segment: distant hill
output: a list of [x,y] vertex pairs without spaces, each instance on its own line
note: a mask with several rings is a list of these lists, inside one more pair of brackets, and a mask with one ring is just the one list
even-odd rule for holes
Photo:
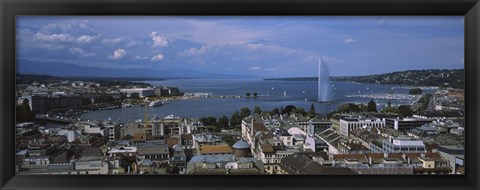
[[247,78],[252,76],[234,75],[228,75],[203,72],[196,70],[177,70],[155,69],[127,69],[115,68],[95,67],[83,66],[60,62],[48,62],[32,61],[20,59],[21,60],[17,60],[17,74],[46,75],[58,77],[84,77],[121,78],[147,78],[151,79],[160,78],[164,79],[167,78],[237,78]]
[[[383,84],[403,85],[424,86],[453,87],[452,88],[464,89],[465,78],[464,75],[464,69],[445,70],[435,69],[428,70],[411,70],[395,72],[383,74],[370,75],[362,76],[341,76],[331,77],[331,81],[339,81],[364,83]],[[315,81],[319,79],[316,77],[294,77],[290,78],[268,78],[263,80],[277,80],[300,81]]]

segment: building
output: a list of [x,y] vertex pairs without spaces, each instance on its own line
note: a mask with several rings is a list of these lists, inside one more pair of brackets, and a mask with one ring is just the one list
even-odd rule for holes
[[243,140],[239,140],[232,146],[234,150],[234,155],[237,157],[252,157],[250,149],[250,145],[244,141]]
[[396,130],[404,131],[412,129],[432,122],[432,120],[417,118],[385,118],[386,126],[392,128]]
[[212,145],[208,145],[204,144],[205,145],[200,145],[199,150],[200,155],[230,155],[234,152],[232,147],[231,147],[227,144]]
[[166,144],[162,141],[147,141],[147,142],[137,145],[137,158],[140,160],[148,159],[154,162],[159,163],[164,163],[168,164],[170,159],[170,154],[168,149],[168,145]]
[[372,153],[422,153],[426,152],[426,148],[425,145],[422,140],[418,140],[410,137],[401,136],[396,138],[391,138],[387,140],[383,140],[382,144],[383,145],[379,146],[375,143],[371,142],[370,144],[370,148]]
[[424,125],[420,127],[417,127],[408,131],[407,132],[408,135],[417,138],[432,138],[438,135],[439,133],[439,132],[435,127],[427,126],[429,125]]
[[342,118],[339,120],[340,128],[340,134],[346,137],[348,137],[350,132],[357,129],[369,127],[381,128],[385,127],[385,121],[379,118],[368,118],[361,116],[357,117],[346,117]]
[[114,142],[121,139],[121,131],[120,129],[124,126],[118,123],[117,124],[109,123],[108,123],[104,126],[107,128],[108,132],[108,137],[110,142]]
[[295,174],[300,175],[298,174],[309,175],[354,175],[358,174],[349,168],[345,167],[329,167],[323,166],[306,155],[299,153],[293,154],[286,157],[281,161],[280,167],[282,171],[281,173],[286,174]]
[[187,167],[187,174],[263,174],[263,164],[254,158],[246,158],[244,157],[240,158],[236,158],[231,155],[198,155],[200,156],[195,156],[188,162]]
[[174,145],[172,149],[173,149],[172,158],[171,156],[170,161],[171,165],[175,168],[178,168],[180,174],[184,174],[186,172],[187,164],[187,158],[185,152],[180,145],[176,144],[177,145]]
[[422,113],[414,114],[413,117],[422,119],[431,120],[441,120],[450,119],[448,120],[462,119],[464,118],[464,114],[462,111],[456,110],[430,110]]
[[83,105],[82,97],[77,95],[75,95],[70,96],[32,96],[31,99],[31,107],[33,112],[39,114],[46,113],[52,110],[59,109],[65,109],[78,107]]
[[447,174],[452,170],[448,166],[447,162],[439,153],[368,153],[366,154],[344,154],[330,155],[329,160],[323,160],[319,163],[326,166],[347,167],[361,174],[438,174]]
[[133,93],[134,94],[138,94],[139,97],[149,97],[154,96],[156,95],[155,90],[156,89],[148,88],[134,88],[130,89],[121,89],[120,92],[124,94],[128,97],[131,97]]
[[304,131],[308,133],[313,135],[320,132],[332,127],[332,125],[333,125],[331,121],[317,118],[314,118],[310,120],[309,119],[308,126],[305,127]]

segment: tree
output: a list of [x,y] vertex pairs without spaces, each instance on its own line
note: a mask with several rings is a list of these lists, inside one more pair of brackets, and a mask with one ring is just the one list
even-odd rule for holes
[[373,99],[372,100],[368,102],[367,109],[368,112],[377,112],[377,108],[376,108],[377,106]]
[[361,109],[359,105],[352,103],[349,103],[341,105],[339,109],[337,110],[341,113],[353,113],[351,112],[356,113],[361,112]]
[[243,107],[240,109],[240,113],[241,119],[245,119],[244,118],[249,116],[251,113],[250,109],[247,107]]
[[308,117],[312,118],[316,116],[316,113],[315,108],[313,104],[313,102],[311,105],[308,113]]
[[237,111],[235,111],[232,115],[230,121],[231,126],[233,126],[240,125],[241,123],[241,117],[239,112]]
[[256,92],[253,93],[254,98],[257,98],[258,93]]
[[415,111],[420,111],[418,112],[425,111],[427,109],[430,101],[430,99],[432,96],[432,94],[426,94],[419,98],[418,103],[419,104],[420,104],[417,110]]
[[398,111],[397,107],[389,106],[386,107],[381,110],[382,113],[397,113]]
[[294,113],[299,114],[303,116],[306,116],[307,114],[307,113],[304,108],[295,108],[291,111]]
[[29,100],[25,98],[21,105],[17,105],[16,108],[16,121],[19,122],[29,122],[34,120],[35,116],[35,115],[31,109],[30,110]]
[[223,116],[218,120],[217,125],[219,127],[222,129],[225,129],[229,127],[229,118],[228,120],[227,116],[223,115],[225,116]]
[[255,106],[254,109],[254,113],[260,115],[262,112],[261,107],[257,106]]
[[236,143],[236,140],[231,136],[227,135],[223,137],[222,140],[225,140],[223,141],[227,142],[228,145],[231,146]]
[[422,89],[420,88],[413,88],[409,90],[409,94],[413,95],[417,95],[422,94]]
[[387,107],[391,107],[392,103],[390,100],[387,102]]
[[208,126],[208,125],[213,126],[215,126],[217,122],[216,123],[216,118],[211,116],[207,117],[204,117],[200,118],[200,122],[205,125]]
[[280,114],[280,110],[278,108],[274,108],[270,113],[270,115],[273,115],[271,116],[275,115],[279,114],[278,115]]
[[290,115],[292,112],[296,107],[292,105],[287,105],[283,111],[282,110],[282,114],[285,114]]
[[404,117],[412,116],[413,115],[413,111],[409,105],[400,105],[398,108],[397,113],[403,116]]
[[250,98],[250,93],[248,92],[244,94],[247,96],[245,97]]

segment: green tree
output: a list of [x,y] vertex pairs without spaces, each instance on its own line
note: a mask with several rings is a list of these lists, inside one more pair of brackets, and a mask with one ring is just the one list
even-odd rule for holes
[[381,110],[382,113],[398,113],[397,107],[389,106],[386,107]]
[[225,129],[229,127],[229,121],[228,117],[224,115],[225,116],[223,116],[218,120],[217,125],[219,128],[224,129]]
[[250,98],[250,95],[252,95],[248,92],[244,94],[247,96],[245,97]]
[[232,115],[230,120],[230,124],[233,126],[236,126],[241,124],[241,120],[242,120],[239,112],[237,111],[235,111]]
[[16,108],[16,121],[19,122],[30,122],[34,120],[35,116],[35,115],[31,109],[30,108],[28,99],[24,99],[24,100],[21,105],[17,105]]
[[390,100],[387,102],[387,107],[391,107],[392,103]]
[[422,94],[422,89],[420,88],[413,88],[409,90],[409,94],[413,95],[417,95]]
[[376,108],[377,106],[373,99],[372,100],[368,102],[367,109],[368,112],[377,112],[377,108]]
[[282,114],[285,114],[290,115],[295,108],[296,110],[296,107],[292,105],[287,105],[283,111],[282,110]]
[[428,107],[430,100],[430,99],[432,96],[432,94],[426,94],[419,98],[418,102],[420,105],[417,110],[418,111],[425,111]]
[[208,126],[215,126],[217,124],[216,119],[215,117],[210,116],[208,117],[204,117],[200,118],[200,122],[205,125]]
[[312,118],[316,116],[316,113],[315,108],[313,103],[312,103],[309,110],[308,115],[308,117]]
[[295,108],[291,111],[294,113],[299,114],[303,116],[306,116],[307,114],[307,113],[304,108]]
[[240,109],[240,113],[241,119],[245,119],[243,118],[250,116],[251,112],[249,108],[247,107],[243,107]]
[[357,113],[361,112],[361,109],[359,105],[352,103],[346,103],[348,104],[344,104],[339,107],[338,111],[341,113]]
[[262,111],[261,107],[257,106],[255,106],[254,109],[254,113],[259,115],[263,112]]
[[236,140],[231,136],[227,135],[223,137],[222,140],[225,140],[223,141],[227,142],[228,145],[231,146],[236,143]]
[[397,113],[403,116],[404,117],[412,116],[413,115],[413,111],[409,105],[400,105],[398,108]]
[[278,108],[274,108],[270,113],[270,115],[273,115],[271,116],[275,115],[279,114],[278,115],[280,114],[280,110]]
[[257,98],[258,93],[256,92],[253,93],[254,98]]

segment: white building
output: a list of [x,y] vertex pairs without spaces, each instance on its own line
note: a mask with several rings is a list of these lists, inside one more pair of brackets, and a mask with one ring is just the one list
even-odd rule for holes
[[385,121],[379,118],[365,118],[359,117],[357,118],[341,118],[340,121],[340,134],[347,137],[349,136],[350,131],[357,129],[368,127],[372,127],[381,128],[385,127]]
[[372,152],[375,153],[422,153],[426,152],[425,145],[422,140],[419,140],[412,138],[404,136],[400,136],[402,137],[392,138],[388,139],[390,140],[384,140],[381,147],[371,145],[370,147]]
[[138,97],[144,97],[155,96],[155,89],[149,88],[134,88],[132,89],[121,89],[120,92],[123,93],[127,94],[127,98],[128,97],[132,94],[136,93],[140,96]]

